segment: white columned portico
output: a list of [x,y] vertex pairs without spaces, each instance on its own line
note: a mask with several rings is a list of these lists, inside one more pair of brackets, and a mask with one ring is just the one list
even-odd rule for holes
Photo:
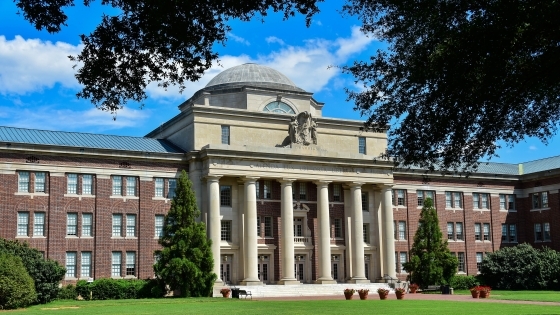
[[246,246],[244,250],[245,256],[245,279],[240,283],[243,285],[262,285],[262,283],[258,277],[258,253],[257,230],[257,219],[256,188],[255,184],[258,177],[248,177],[243,178],[244,182],[245,200],[245,232]]
[[322,284],[332,284],[336,283],[333,279],[331,273],[331,261],[330,238],[330,220],[328,198],[328,181],[318,181],[314,183],[317,185],[317,213],[319,238],[318,247],[318,277],[315,283]]
[[282,273],[280,281],[277,283],[285,285],[300,284],[300,282],[293,277],[295,273],[294,268],[294,239],[293,194],[293,189],[292,185],[295,179],[284,179],[278,180],[281,184],[281,200],[282,234]]
[[353,218],[352,225],[352,244],[353,250],[352,269],[353,275],[350,282],[355,283],[367,283],[371,282],[365,277],[364,244],[363,237],[363,224],[362,201],[362,191],[361,189],[362,183],[352,183],[350,186],[350,193],[352,200],[352,214]]
[[382,209],[383,231],[383,274],[387,274],[392,278],[396,278],[395,252],[394,235],[393,217],[392,200],[392,186],[386,185],[382,187]]
[[208,210],[209,213],[208,218],[208,236],[212,241],[211,248],[214,260],[214,272],[217,276],[216,282],[222,283],[220,270],[221,258],[220,253],[221,231],[220,204],[220,193],[219,180],[221,176],[206,176],[209,205]]

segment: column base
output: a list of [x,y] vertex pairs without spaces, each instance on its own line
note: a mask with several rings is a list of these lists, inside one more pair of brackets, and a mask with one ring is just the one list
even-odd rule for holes
[[240,285],[245,286],[263,286],[263,282],[262,282],[259,280],[244,280],[240,282]]
[[302,283],[294,278],[292,279],[283,279],[279,280],[277,284],[280,285],[299,285]]
[[319,279],[314,282],[316,284],[336,284],[337,282],[335,280],[331,279]]
[[348,283],[363,284],[367,283],[371,283],[372,282],[368,279],[364,278],[353,278],[355,279],[350,279],[348,282]]

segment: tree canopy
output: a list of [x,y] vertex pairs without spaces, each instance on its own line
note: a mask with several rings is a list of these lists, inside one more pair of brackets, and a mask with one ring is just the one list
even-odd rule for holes
[[[89,34],[79,35],[85,47],[79,55],[69,57],[76,63],[77,71],[76,78],[83,88],[77,95],[82,98],[89,99],[100,109],[115,112],[130,100],[141,102],[147,97],[145,90],[149,83],[154,82],[165,88],[171,85],[178,85],[182,91],[187,81],[197,81],[219,56],[212,46],[218,43],[225,43],[230,29],[227,23],[232,18],[248,21],[256,15],[266,16],[268,10],[283,12],[285,19],[298,13],[305,15],[308,26],[313,15],[319,11],[315,3],[323,0],[247,0],[225,1],[213,0],[203,1],[141,0],[100,0],[103,5],[111,6],[120,12],[115,16],[104,15],[99,25]],[[24,17],[39,30],[46,30],[51,33],[59,32],[65,24],[67,17],[64,10],[74,5],[75,0],[14,0]],[[83,0],[85,7],[95,0]]]
[[556,133],[560,110],[560,1],[502,0],[482,1],[474,0],[452,1],[441,0],[425,1],[399,0],[347,0],[343,11],[358,16],[363,24],[362,30],[389,44],[386,50],[380,50],[367,61],[358,61],[344,68],[365,88],[361,91],[349,91],[349,98],[355,102],[355,108],[368,118],[367,127],[395,125],[389,132],[389,144],[387,156],[394,157],[400,165],[414,165],[434,169],[463,169],[476,166],[476,162],[486,157],[495,156],[500,140],[511,146],[529,136],[545,141]]
[[173,290],[180,290],[180,295],[186,297],[204,297],[211,296],[214,283],[217,278],[213,271],[213,259],[220,259],[212,257],[211,244],[212,240],[207,239],[206,228],[204,222],[196,222],[196,218],[200,216],[200,212],[197,207],[195,195],[191,183],[184,169],[177,183],[174,197],[171,203],[171,207],[165,218],[163,234],[159,241],[163,248],[155,253],[158,258],[154,268],[157,278],[162,280]]
[[410,251],[410,258],[409,262],[403,263],[403,267],[409,274],[409,280],[413,283],[417,284],[424,288],[429,285],[442,284],[449,284],[457,269],[458,261],[449,251],[447,241],[443,241],[440,227],[438,217],[431,198],[427,198],[424,202],[420,215],[419,226],[414,237],[414,242]]

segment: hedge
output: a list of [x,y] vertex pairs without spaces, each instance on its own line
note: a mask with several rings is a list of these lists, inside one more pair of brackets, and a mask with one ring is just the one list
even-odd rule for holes
[[17,256],[6,254],[0,254],[0,309],[13,309],[28,306],[36,301],[36,294],[33,280],[29,275],[25,268],[21,259]]
[[154,298],[162,297],[164,292],[160,284],[156,280],[122,279],[101,278],[89,283],[87,281],[83,280],[78,281],[76,285],[76,293],[86,300],[90,300],[90,291],[91,293],[91,299],[96,300],[125,299]]

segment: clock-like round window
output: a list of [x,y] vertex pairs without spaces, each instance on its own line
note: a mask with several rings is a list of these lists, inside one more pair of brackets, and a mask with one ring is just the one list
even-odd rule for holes
[[269,112],[287,114],[295,114],[295,111],[287,104],[283,102],[279,101],[275,101],[268,104],[264,107],[263,111],[265,112]]

